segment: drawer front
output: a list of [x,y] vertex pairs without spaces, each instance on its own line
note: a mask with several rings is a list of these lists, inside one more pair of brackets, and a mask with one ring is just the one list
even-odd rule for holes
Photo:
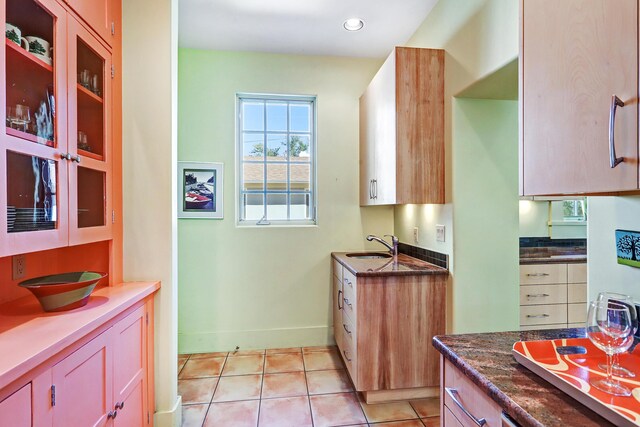
[[357,331],[355,325],[357,324],[347,316],[343,315],[342,318],[342,337],[344,343],[348,343],[355,351],[357,340]]
[[520,287],[520,305],[530,305],[553,304],[562,304],[567,302],[567,285],[563,284],[555,284],[551,285],[529,285]]
[[443,410],[444,414],[444,422],[442,423],[442,427],[464,427],[455,417],[451,411],[448,407],[444,406]]
[[585,326],[587,315],[588,308],[586,303],[576,303],[574,304],[568,304],[568,323],[581,323],[583,328]]
[[587,266],[586,262],[581,264],[568,264],[568,283],[587,283]]
[[343,296],[341,286],[342,284],[336,276],[332,276],[333,288],[333,305],[332,309],[333,313],[333,322],[334,338],[338,347],[342,347],[342,321],[343,309],[342,311],[343,299],[342,301]]
[[567,283],[567,264],[533,264],[529,265],[520,265],[520,285],[541,284]]
[[338,262],[334,259],[332,257],[332,269],[333,275],[337,277],[340,282],[342,282],[343,276],[343,266]]
[[568,283],[568,303],[587,303],[587,283]]
[[344,362],[354,385],[358,390],[357,371],[357,352],[355,342],[350,339],[346,337],[347,333],[343,333],[343,345],[340,349],[341,355]]
[[343,310],[346,315],[350,317],[350,319],[355,320],[357,319],[357,314],[356,293],[357,291],[356,280],[351,280],[351,278],[346,277],[343,281]]
[[[562,323],[558,324],[548,324],[542,325],[522,326],[521,324],[520,329],[522,331],[538,330],[549,329],[563,329],[567,327],[567,323]],[[584,324],[581,325],[584,327]]]
[[522,306],[520,308],[520,326],[527,326],[547,324],[567,323],[567,304],[559,304],[555,305],[544,305]]
[[449,409],[454,417],[463,426],[473,426],[477,425],[471,417],[478,419],[485,418],[487,426],[501,426],[501,415],[502,411],[498,404],[489,397],[477,386],[448,360],[444,358],[440,359],[444,361],[444,388],[443,392],[445,409]]

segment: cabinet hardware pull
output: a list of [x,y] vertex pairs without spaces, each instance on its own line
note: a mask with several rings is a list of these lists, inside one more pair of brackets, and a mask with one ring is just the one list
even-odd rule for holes
[[374,186],[374,197],[372,198],[377,199],[377,179],[375,179],[373,180]]
[[547,273],[529,273],[525,275],[529,277],[542,277],[549,276],[549,274]]
[[81,159],[79,155],[77,155],[74,157],[73,157],[69,155],[70,159],[75,162],[80,163]]
[[341,307],[340,302],[342,298],[341,299],[341,294],[343,294],[342,290],[339,290],[338,293],[338,309],[340,310],[344,308],[344,306],[342,306]]
[[352,281],[351,283],[347,278],[344,278],[344,281],[348,286],[353,287],[352,285]]
[[613,95],[611,102],[609,120],[609,141],[610,163],[610,167],[614,168],[620,163],[624,161],[624,158],[616,157],[615,146],[615,121],[616,111],[617,107],[624,107],[625,105],[623,101],[619,99],[616,95]]
[[353,360],[347,356],[347,354],[346,350],[343,350],[343,353],[345,357],[347,360],[347,361],[351,362]]
[[369,198],[370,200],[373,199],[373,180],[370,180],[369,185]]
[[344,303],[348,305],[351,309],[353,308],[352,306],[352,302],[351,304],[348,298],[343,298]]
[[61,160],[71,160],[72,158],[73,157],[69,154],[71,153],[60,153],[60,156]]
[[348,329],[344,323],[343,322],[343,327],[346,332],[350,335],[353,333]]
[[551,295],[544,293],[540,294],[527,294],[527,297],[530,298],[547,297],[548,297]]
[[115,409],[120,409],[120,410],[124,408],[124,401],[120,402],[117,402],[115,406]]
[[486,422],[485,418],[481,418],[479,419],[475,417],[463,406],[462,402],[460,402],[458,398],[459,394],[456,388],[445,387],[446,392],[458,407],[463,411],[465,415],[472,419],[475,424],[480,427],[485,426]]
[[108,419],[115,419],[117,416],[117,410],[113,410],[115,411],[110,411],[108,414]]
[[540,315],[528,315],[525,317],[530,318],[545,318],[550,316],[547,314],[542,314]]

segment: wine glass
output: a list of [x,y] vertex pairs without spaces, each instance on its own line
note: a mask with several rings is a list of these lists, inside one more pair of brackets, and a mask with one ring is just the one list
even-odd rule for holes
[[607,379],[590,378],[590,384],[596,388],[607,393],[619,396],[631,396],[631,391],[626,387],[613,378],[612,360],[614,354],[626,351],[631,345],[633,341],[633,321],[627,305],[610,301],[594,301],[590,303],[587,319],[587,335],[594,345],[606,353],[607,357]]
[[[600,292],[597,297],[597,301],[610,301],[627,306],[633,321],[632,328],[632,336],[637,330],[637,314],[633,300],[631,296],[618,293],[608,292]],[[613,374],[620,377],[632,378],[636,376],[635,373],[626,368],[622,367],[619,363],[619,357],[616,353],[613,358]],[[607,367],[605,363],[600,363],[597,367],[606,372]]]

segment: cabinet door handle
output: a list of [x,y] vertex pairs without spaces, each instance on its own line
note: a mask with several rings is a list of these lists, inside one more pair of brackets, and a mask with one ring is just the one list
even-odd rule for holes
[[348,329],[344,323],[343,322],[343,327],[346,332],[350,335],[353,333]]
[[445,390],[449,396],[454,402],[464,413],[466,415],[471,419],[472,419],[475,424],[480,427],[485,426],[486,422],[485,418],[481,418],[479,419],[473,416],[464,406],[458,399],[459,394],[456,388],[445,387]]
[[76,155],[75,157],[68,155],[70,160],[71,160],[77,163],[80,163],[81,159],[79,155]]
[[354,308],[352,306],[352,302],[351,304],[348,298],[343,298],[343,302],[350,307],[350,309]]
[[546,318],[551,316],[547,314],[541,314],[539,315],[528,315],[525,317],[530,318]]
[[115,405],[115,409],[120,409],[120,410],[124,408],[124,403],[125,405],[124,401],[120,402],[117,402]]
[[620,158],[616,157],[615,148],[615,119],[616,111],[617,107],[624,107],[625,103],[613,94],[611,102],[609,120],[609,141],[610,163],[610,167],[614,168],[620,163],[624,161],[624,158]]
[[549,274],[547,273],[529,273],[525,275],[528,277],[542,277],[549,276]]
[[339,290],[338,293],[338,300],[337,305],[338,303],[338,308],[339,310],[343,309],[344,306],[341,306],[340,303],[341,299],[342,301],[341,295],[343,294],[342,290]]
[[544,293],[540,294],[527,294],[527,297],[530,298],[548,297],[551,295]]
[[352,282],[350,281],[346,278],[344,278],[344,283],[345,283],[352,288],[353,286],[352,287]]
[[375,179],[373,180],[374,186],[374,199],[377,199],[377,179]]
[[108,414],[108,419],[115,419],[117,416],[117,410],[113,410],[115,411],[110,411]]
[[370,179],[369,184],[369,198],[370,200],[373,199],[373,180]]
[[347,356],[347,354],[346,350],[343,350],[343,354],[347,361],[351,362],[353,360]]
[[60,153],[60,156],[61,160],[71,160],[72,158],[73,157],[69,154],[71,153]]

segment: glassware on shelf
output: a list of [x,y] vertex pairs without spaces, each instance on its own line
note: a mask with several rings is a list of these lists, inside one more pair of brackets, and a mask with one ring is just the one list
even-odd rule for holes
[[589,381],[592,386],[604,392],[618,396],[630,396],[632,391],[613,378],[613,355],[626,351],[633,343],[633,320],[627,305],[609,300],[607,301],[594,301],[590,303],[586,324],[588,337],[596,347],[604,351],[607,357],[607,373],[604,379],[593,377]]
[[[613,301],[611,302],[622,304],[628,307],[631,316],[633,320],[633,324],[632,335],[634,335],[637,330],[638,324],[638,320],[634,302],[631,296],[618,293],[608,292],[602,292],[598,294],[597,301]],[[614,375],[625,378],[635,378],[635,373],[624,367],[619,364],[619,357],[616,353],[613,358],[613,363],[612,367]],[[605,372],[607,368],[606,364],[602,363],[597,366]]]
[[31,122],[30,108],[27,106],[18,104],[14,107],[7,107],[7,116],[10,127],[20,130],[27,133],[29,123]]
[[80,72],[79,79],[79,83],[85,88],[89,90],[91,90],[91,77],[90,72],[88,69],[84,69],[84,70]]

